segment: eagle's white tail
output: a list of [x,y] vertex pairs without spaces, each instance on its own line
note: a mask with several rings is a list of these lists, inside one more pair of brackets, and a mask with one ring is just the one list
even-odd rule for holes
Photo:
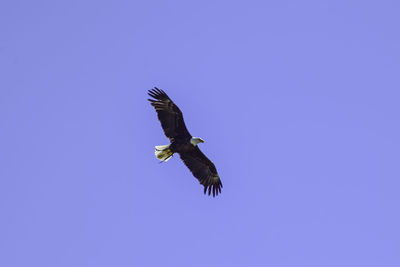
[[155,146],[155,154],[158,159],[162,161],[167,161],[172,157],[173,153],[171,150],[170,148],[169,150],[170,145],[162,145],[158,146]]

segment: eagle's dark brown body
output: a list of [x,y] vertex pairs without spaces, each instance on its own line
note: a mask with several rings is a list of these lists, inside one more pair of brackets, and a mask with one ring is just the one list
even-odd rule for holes
[[190,137],[189,139],[179,140],[173,140],[173,141],[170,146],[171,151],[175,153],[185,153],[193,151],[195,148],[195,146],[194,145],[190,143]]

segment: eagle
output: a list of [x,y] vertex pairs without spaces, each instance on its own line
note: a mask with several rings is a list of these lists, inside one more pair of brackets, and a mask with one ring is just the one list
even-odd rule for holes
[[178,153],[184,163],[198,180],[204,187],[204,194],[208,193],[209,196],[212,192],[213,198],[221,192],[221,188],[223,187],[215,166],[212,161],[208,159],[198,147],[198,143],[204,143],[204,139],[197,137],[193,137],[186,128],[181,110],[178,107],[169,97],[164,91],[154,87],[155,88],[148,91],[148,95],[155,99],[148,99],[157,112],[157,115],[166,136],[170,141],[170,145],[165,145],[155,146],[155,156],[162,162],[166,162],[172,157],[174,153]]

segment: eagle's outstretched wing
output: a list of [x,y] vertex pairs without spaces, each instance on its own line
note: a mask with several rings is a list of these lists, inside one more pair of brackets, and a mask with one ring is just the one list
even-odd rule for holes
[[157,112],[158,118],[161,123],[163,129],[166,136],[171,140],[178,137],[183,138],[191,137],[185,125],[182,113],[178,107],[168,96],[165,92],[155,87],[154,89],[150,90],[147,94],[157,100],[148,99]]
[[202,153],[200,149],[196,146],[191,152],[180,153],[180,157],[188,168],[189,168],[192,173],[199,181],[204,187],[204,193],[210,195],[212,191],[213,197],[221,193],[222,184],[214,164]]

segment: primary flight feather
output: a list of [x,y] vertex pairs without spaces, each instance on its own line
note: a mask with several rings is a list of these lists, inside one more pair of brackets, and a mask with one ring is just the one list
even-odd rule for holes
[[168,161],[174,153],[178,153],[183,161],[184,163],[204,187],[204,192],[215,196],[221,193],[222,184],[214,164],[203,154],[197,145],[204,142],[203,139],[196,137],[192,137],[185,125],[182,113],[178,107],[168,96],[164,91],[156,88],[149,90],[148,94],[154,99],[148,99],[157,112],[158,117],[165,134],[170,140],[170,145],[156,146],[155,149],[155,154],[158,159],[162,161]]

